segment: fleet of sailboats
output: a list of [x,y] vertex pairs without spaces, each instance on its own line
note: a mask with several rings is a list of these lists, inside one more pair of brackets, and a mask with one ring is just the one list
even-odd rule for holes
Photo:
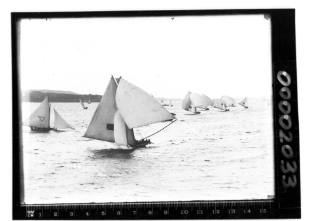
[[154,123],[171,121],[172,123],[175,119],[175,115],[169,112],[152,96],[140,88],[122,78],[116,79],[112,76],[105,92],[98,106],[86,131],[84,137],[111,142],[113,142],[120,146],[139,147],[145,146],[151,142],[147,139],[135,140],[134,129],[140,127],[149,125]]
[[67,128],[73,129],[73,127],[64,120],[62,116],[60,116],[60,115],[55,108],[53,108],[54,114],[54,121],[52,129],[50,126],[50,113],[51,108],[48,99],[48,97],[45,97],[45,98],[38,107],[30,116],[28,119],[27,127],[28,126],[30,127],[32,131],[45,132],[47,132],[51,130],[56,130],[69,129]]
[[[152,142],[148,138],[154,134],[140,140],[135,139],[134,129],[156,123],[163,122],[170,122],[167,126],[154,133],[155,134],[161,131],[172,123],[176,121],[175,114],[169,112],[164,106],[168,106],[172,107],[172,101],[169,99],[169,104],[163,105],[163,101],[158,101],[154,96],[149,94],[145,91],[122,78],[115,78],[112,76],[103,96],[95,111],[83,137],[115,143],[120,146],[125,146],[134,148],[139,147],[143,147]],[[50,124],[51,107],[47,96],[30,116],[27,124],[32,131],[45,132],[52,130],[74,129],[58,112],[54,107],[53,112],[54,119],[52,128]],[[209,107],[213,107],[223,111],[229,111],[231,107],[235,107],[236,103],[234,99],[225,95],[219,99],[210,99],[207,95],[190,92],[188,92],[182,101],[181,108],[194,114],[200,114],[200,111],[209,110]],[[237,104],[248,109],[248,102],[246,97]],[[80,103],[83,109],[87,109],[82,100],[80,98]],[[91,103],[90,97],[87,103]]]

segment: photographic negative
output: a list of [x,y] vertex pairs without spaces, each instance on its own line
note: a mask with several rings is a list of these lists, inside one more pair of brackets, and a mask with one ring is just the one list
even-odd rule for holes
[[14,217],[19,218],[187,218],[250,218],[299,217],[299,165],[295,61],[294,10],[222,10],[176,11],[17,13],[12,13],[13,49],[14,121],[16,128],[14,141]]

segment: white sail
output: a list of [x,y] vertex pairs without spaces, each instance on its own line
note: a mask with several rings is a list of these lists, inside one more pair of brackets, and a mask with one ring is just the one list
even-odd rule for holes
[[202,94],[203,100],[206,106],[206,107],[211,106],[213,106],[213,102],[211,98],[204,94]]
[[101,140],[114,142],[114,116],[117,110],[115,102],[115,97],[117,88],[117,84],[116,80],[112,76],[104,94],[94,114],[90,123],[84,136],[90,138]]
[[154,98],[150,94],[121,78],[120,79],[116,93],[116,101],[117,107],[123,119],[127,125],[130,129],[134,128],[148,125],[154,123],[168,121],[174,119],[174,116],[170,113]]
[[191,91],[190,93],[189,91],[183,100],[182,103],[182,109],[187,110],[185,111],[189,111],[190,107],[191,109],[191,103],[192,105],[190,98]]
[[247,98],[245,98],[240,102],[239,103],[240,105],[246,108],[248,108]]
[[234,99],[228,96],[222,96],[220,99],[222,102],[223,103],[228,107],[235,107],[236,105],[236,103]]
[[226,111],[227,109],[225,104],[219,99],[215,99],[213,102],[213,105],[214,107],[219,109],[222,110]]
[[31,115],[29,118],[28,122],[28,126],[32,127],[41,128],[50,128],[50,105],[48,101],[48,97],[46,97],[39,106]]
[[192,102],[191,106],[195,107],[206,108],[207,108],[207,107],[212,105],[212,102],[210,98],[205,95],[201,95],[196,93],[191,93],[190,96],[191,104]]
[[54,112],[54,128],[57,129],[65,129],[69,128],[73,129],[73,127],[64,120],[59,114],[56,110],[56,109],[53,108]]
[[118,145],[128,146],[129,145],[131,146],[135,144],[135,139],[133,129],[129,129],[123,119],[118,110],[115,114],[114,119],[114,126],[115,124],[114,131],[114,135],[115,143]]

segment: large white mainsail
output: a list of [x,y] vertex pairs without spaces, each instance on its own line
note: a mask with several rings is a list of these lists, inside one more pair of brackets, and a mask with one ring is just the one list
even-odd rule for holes
[[117,110],[115,102],[115,99],[117,87],[117,82],[112,75],[110,81],[102,98],[96,110],[90,123],[84,136],[85,137],[101,140],[113,142],[115,141],[114,136],[114,116]]
[[48,99],[48,97],[46,97],[39,106],[31,115],[29,118],[28,122],[28,126],[32,127],[31,128],[50,129],[50,105]]
[[52,126],[56,129],[66,129],[68,128],[73,129],[73,127],[64,120],[59,114],[56,110],[57,109],[53,108],[54,114],[54,126]]
[[116,93],[116,102],[118,110],[124,121],[130,129],[148,125],[154,123],[168,121],[173,120],[174,116],[170,113],[154,98],[149,94],[143,90],[121,78],[118,85]]

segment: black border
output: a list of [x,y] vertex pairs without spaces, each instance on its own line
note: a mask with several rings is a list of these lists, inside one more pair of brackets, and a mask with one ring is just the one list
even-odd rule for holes
[[[300,191],[299,139],[298,111],[297,100],[295,31],[295,9],[229,9],[227,10],[168,10],[146,11],[99,11],[77,12],[11,12],[12,51],[12,89],[13,101],[12,105],[13,111],[13,219],[24,219],[29,218],[38,219],[38,217],[28,217],[26,212],[30,209],[43,212],[41,219],[92,219],[96,218],[103,219],[129,219],[208,218],[301,218]],[[264,14],[271,19],[273,99],[274,143],[275,179],[275,196],[274,200],[224,201],[167,202],[130,203],[79,204],[25,205],[20,203],[24,196],[23,185],[24,187],[22,170],[23,166],[22,148],[20,143],[21,131],[19,71],[19,23],[20,19],[61,18],[128,17],[169,16],[202,16],[233,15],[251,15],[254,14]],[[280,119],[286,116],[277,105],[286,101],[290,103],[291,111],[286,117],[291,119],[291,127],[285,128]],[[219,208],[222,214],[214,214],[206,213],[201,215],[194,212],[203,207],[207,211]],[[286,71],[291,82],[285,82],[278,78],[278,71]],[[292,140],[283,140],[280,135],[281,131],[292,135]],[[286,88],[290,91],[290,97],[283,97],[280,91]],[[101,216],[97,213],[102,209],[110,211],[109,215]],[[283,147],[286,143],[292,154],[285,154]],[[79,214],[74,217],[68,215],[69,208]],[[167,217],[162,213],[165,208],[172,211]],[[60,211],[60,217],[54,217],[51,211]],[[258,212],[249,214],[244,211],[249,208]],[[234,208],[241,213],[234,214],[230,212],[230,208]],[[189,209],[189,214],[183,214],[179,212],[184,209]],[[267,209],[268,213],[259,213],[260,208]],[[130,210],[135,208],[138,212],[136,216]],[[120,215],[116,215],[117,210],[121,211]],[[152,213],[145,212],[152,209]]]

